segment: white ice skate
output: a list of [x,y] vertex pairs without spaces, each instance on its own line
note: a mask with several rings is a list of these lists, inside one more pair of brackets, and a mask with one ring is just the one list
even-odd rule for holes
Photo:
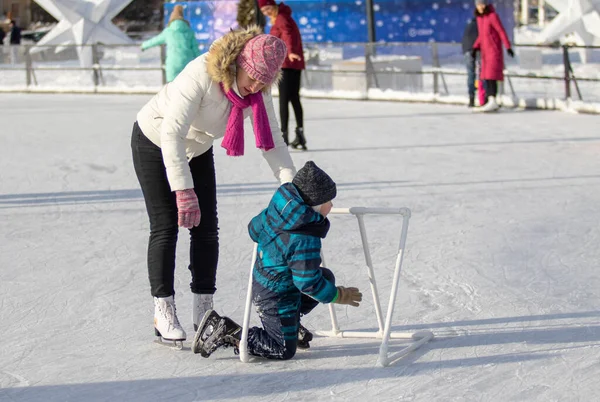
[[201,323],[206,312],[213,309],[213,295],[209,294],[197,294],[193,293],[193,299],[192,320],[194,327],[194,331],[196,331]]
[[162,343],[163,340],[173,341],[175,347],[180,350],[183,349],[183,341],[186,340],[186,334],[180,324],[176,314],[176,309],[173,295],[165,298],[154,298],[155,309],[154,318],[154,322],[155,334],[158,338],[157,343]]
[[481,112],[486,113],[493,112],[497,111],[500,107],[497,103],[496,101],[496,97],[492,96],[490,96],[486,104],[480,107],[477,107],[472,110],[475,112]]

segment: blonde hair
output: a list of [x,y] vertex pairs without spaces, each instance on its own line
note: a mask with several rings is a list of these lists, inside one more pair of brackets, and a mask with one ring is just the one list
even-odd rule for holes
[[171,12],[168,24],[169,26],[173,21],[178,20],[183,20],[185,21],[183,14],[184,9],[182,5],[176,5],[173,9],[173,11]]

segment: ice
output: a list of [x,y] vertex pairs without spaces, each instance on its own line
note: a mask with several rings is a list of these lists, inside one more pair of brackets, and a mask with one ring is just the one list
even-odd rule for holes
[[[436,339],[387,368],[376,367],[379,343],[371,340],[315,338],[309,350],[286,362],[258,360],[243,365],[229,348],[204,359],[190,352],[192,298],[189,291],[188,235],[181,229],[176,273],[177,311],[188,336],[183,352],[155,345],[152,325],[153,305],[146,272],[147,216],[132,165],[129,142],[135,114],[150,96],[129,95],[1,94],[0,169],[0,400],[35,401],[264,400],[491,401],[594,400],[599,393],[600,315],[598,308],[599,270],[600,140],[596,116],[544,111],[510,111],[489,115],[473,114],[463,106],[304,99],[308,152],[292,152],[297,167],[312,159],[339,184],[335,206],[409,207],[412,212],[393,331],[433,330]],[[215,309],[239,322],[242,318],[252,245],[245,225],[265,206],[276,187],[275,178],[248,134],[244,158],[227,157],[217,142],[216,152],[221,248]],[[332,228],[324,243],[328,266],[335,272],[339,284],[360,287],[365,297],[361,308],[336,307],[341,328],[352,330],[374,330],[376,323],[356,222],[350,217],[332,216]],[[366,222],[378,284],[384,301],[388,296],[401,223],[386,217],[367,217]],[[309,330],[330,328],[327,306],[320,306],[302,321]],[[401,350],[400,341],[390,341],[390,353]]]

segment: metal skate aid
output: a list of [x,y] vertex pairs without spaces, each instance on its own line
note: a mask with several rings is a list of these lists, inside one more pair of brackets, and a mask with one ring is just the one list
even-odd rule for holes
[[[392,360],[396,361],[422,346],[434,337],[433,332],[425,330],[414,332],[391,332],[392,318],[399,285],[400,275],[407,235],[408,225],[411,214],[409,208],[380,208],[353,207],[349,208],[333,208],[329,214],[344,215],[353,215],[357,218],[365,259],[378,325],[378,331],[374,332],[356,331],[346,331],[339,328],[335,311],[334,304],[329,304],[332,327],[330,331],[324,330],[313,331],[317,335],[342,338],[368,338],[381,339],[379,355],[377,362],[379,366],[388,366]],[[403,219],[400,236],[400,241],[396,258],[391,291],[386,317],[384,322],[383,315],[368,243],[364,221],[364,216],[369,214],[390,215],[401,215]],[[257,253],[257,246],[255,243],[251,264],[243,326],[242,336],[240,344],[240,361],[248,362],[247,340],[252,303],[252,272]],[[390,339],[398,339],[413,340],[400,351],[390,357],[388,350]],[[323,265],[326,266],[322,252]]]

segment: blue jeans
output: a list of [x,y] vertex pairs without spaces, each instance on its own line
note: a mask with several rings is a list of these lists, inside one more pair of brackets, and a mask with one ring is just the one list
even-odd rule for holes
[[467,71],[467,80],[468,90],[469,96],[475,96],[475,88],[476,66],[476,58],[472,56],[471,52],[464,52],[464,59]]

